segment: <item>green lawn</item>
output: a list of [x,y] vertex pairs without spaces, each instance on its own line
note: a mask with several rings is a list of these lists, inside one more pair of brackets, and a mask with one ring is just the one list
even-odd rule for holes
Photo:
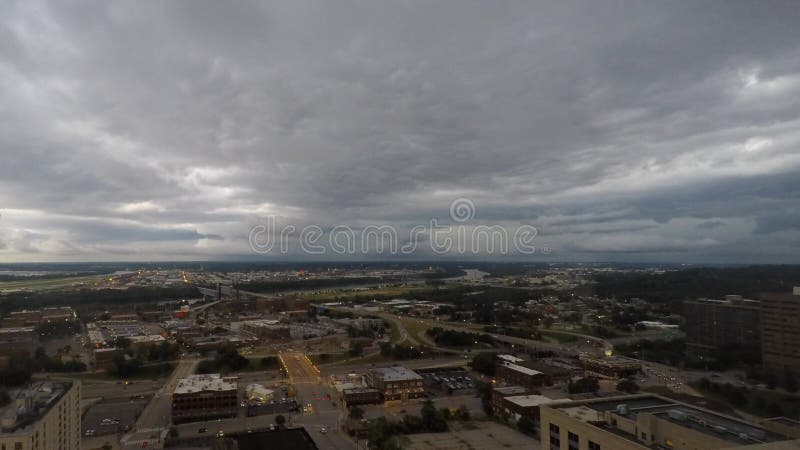
[[578,341],[580,337],[570,334],[561,333],[557,331],[547,330],[540,330],[542,337],[550,338],[560,343],[570,343]]
[[49,289],[61,287],[81,282],[89,285],[106,280],[108,275],[89,275],[87,276],[82,276],[58,278],[22,280],[12,281],[0,282],[0,291],[26,290]]

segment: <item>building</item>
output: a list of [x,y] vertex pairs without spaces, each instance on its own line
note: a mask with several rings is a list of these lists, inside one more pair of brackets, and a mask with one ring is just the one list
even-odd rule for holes
[[652,394],[643,394],[540,406],[541,440],[545,449],[554,450],[639,450],[652,449],[703,450],[745,448],[773,449],[796,448],[800,441],[787,445],[789,438],[749,422]]
[[238,392],[236,383],[224,379],[218,374],[209,374],[205,375],[193,375],[179,380],[172,396],[172,414],[173,422],[183,422],[197,420],[206,420],[211,418],[234,417],[238,414]]
[[588,375],[614,379],[632,377],[642,370],[641,361],[635,359],[619,356],[614,356],[594,357],[587,355],[581,355],[579,359]]
[[77,315],[73,308],[69,307],[49,307],[39,310],[24,310],[11,312],[9,315],[2,319],[2,327],[35,327],[44,323],[62,321],[72,321],[76,319]]
[[279,314],[280,320],[284,322],[300,322],[308,320],[309,316],[307,309],[302,309],[298,310],[294,310],[282,311]]
[[523,362],[515,363],[504,359],[500,359],[497,364],[495,378],[500,382],[509,385],[515,385],[524,387],[531,390],[544,386],[548,384],[548,378],[543,372],[524,366]]
[[290,327],[275,320],[263,319],[244,322],[241,328],[242,333],[246,333],[260,340],[270,341],[277,340],[286,340],[290,339]]
[[104,348],[96,349],[93,351],[93,355],[94,371],[111,371],[114,367],[114,360],[118,352],[118,348]]
[[382,392],[384,400],[404,400],[422,397],[425,395],[425,390],[422,377],[411,370],[401,366],[371,369],[366,375],[366,381],[369,386]]
[[350,387],[342,390],[342,401],[348,406],[367,404],[378,404],[383,401],[383,397],[381,391],[377,389],[364,387]]
[[795,287],[792,293],[769,293],[761,295],[762,353],[763,363],[766,370],[780,377],[791,373],[796,377],[800,377],[800,287]]
[[245,391],[247,399],[251,401],[255,401],[264,403],[272,401],[274,394],[274,390],[268,389],[263,385],[254,383],[247,386]]
[[316,450],[319,448],[304,427],[278,430],[248,433],[243,433],[233,438],[228,438],[227,441],[236,441],[236,447],[231,446],[213,447],[214,448],[221,448],[243,450],[281,449],[302,450]]
[[520,386],[501,386],[492,388],[491,398],[492,406],[495,415],[500,416],[502,415],[503,407],[503,399],[508,396],[516,396],[526,394],[530,391],[524,387]]
[[77,315],[75,311],[72,307],[49,307],[41,309],[41,323],[56,322],[69,322],[77,319]]
[[695,352],[702,355],[715,355],[721,348],[733,346],[756,354],[761,351],[760,316],[761,318],[760,301],[745,299],[738,295],[727,295],[723,300],[709,299],[704,298],[693,300],[684,301],[683,308],[687,346]]
[[523,417],[527,417],[533,423],[535,431],[538,437],[540,430],[540,407],[544,405],[558,404],[572,401],[568,399],[553,399],[545,396],[533,394],[525,395],[507,396],[502,399],[499,415],[508,419],[515,423]]
[[782,435],[796,439],[800,439],[800,421],[784,417],[776,417],[761,421],[761,424],[764,428]]
[[81,411],[80,407],[81,391],[80,381],[38,381],[24,389],[10,392],[11,402],[0,409],[0,448],[10,450],[79,450],[81,446]]
[[37,333],[34,327],[27,326],[25,327],[0,328],[0,356],[9,356],[13,354],[33,354],[37,341]]
[[35,327],[39,325],[41,321],[42,313],[40,310],[23,310],[12,312],[2,320],[2,327]]

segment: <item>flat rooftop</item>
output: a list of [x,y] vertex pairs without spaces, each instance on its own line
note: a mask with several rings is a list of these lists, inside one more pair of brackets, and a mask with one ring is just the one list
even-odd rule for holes
[[65,395],[74,384],[70,381],[57,382],[47,381],[33,382],[29,387],[10,392],[11,402],[0,409],[0,437],[23,433],[35,422],[48,413],[55,403]]
[[175,394],[184,394],[201,392],[206,391],[222,391],[237,390],[237,383],[226,381],[221,378],[219,374],[205,374],[203,375],[193,375],[179,380],[174,391]]
[[516,364],[504,361],[500,364],[512,370],[531,376],[543,374],[544,373],[527,367]]
[[422,380],[422,377],[413,371],[403,366],[395,366],[391,367],[381,368],[374,369],[384,381],[395,381],[418,380]]
[[531,407],[549,404],[558,403],[571,402],[567,399],[554,399],[541,395],[521,395],[517,396],[509,396],[505,398],[505,400],[521,407]]
[[621,436],[628,437],[634,441],[639,442],[636,436],[625,433],[606,422],[606,412],[635,421],[640,414],[650,414],[685,428],[710,435],[740,445],[748,445],[787,440],[784,436],[769,431],[755,424],[659,396],[644,394],[645,395],[618,397],[609,399],[584,401],[571,404],[552,406],[559,411],[583,422],[590,423]]
[[636,365],[640,365],[641,361],[639,360],[622,356],[613,355],[613,356],[594,357],[586,355],[580,355],[580,361],[604,365],[612,367],[624,367]]
[[506,354],[501,354],[497,355],[497,359],[498,358],[508,362],[515,363],[521,362],[525,360],[524,359],[516,357],[512,355]]
[[504,387],[497,387],[493,389],[495,391],[501,394],[510,395],[524,394],[528,390],[521,386],[506,386]]

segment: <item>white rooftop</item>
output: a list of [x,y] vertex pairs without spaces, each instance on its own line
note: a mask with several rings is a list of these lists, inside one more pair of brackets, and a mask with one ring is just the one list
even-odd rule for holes
[[519,358],[512,355],[506,354],[500,354],[496,356],[503,360],[513,363],[514,363],[525,361],[521,358]]
[[225,391],[237,389],[237,384],[233,382],[224,381],[219,374],[204,374],[200,375],[193,375],[179,380],[175,389],[174,393],[179,394],[194,393],[204,391]]
[[509,396],[504,399],[521,407],[528,407],[537,406],[545,404],[559,403],[571,401],[567,399],[553,399],[545,396],[539,395],[522,395],[518,396]]
[[379,373],[384,381],[392,381],[415,380],[420,380],[423,378],[411,370],[402,366],[392,366],[394,367],[380,368],[374,370]]
[[515,371],[520,372],[532,376],[542,374],[542,372],[532,369],[515,364],[508,362],[503,362],[504,366]]

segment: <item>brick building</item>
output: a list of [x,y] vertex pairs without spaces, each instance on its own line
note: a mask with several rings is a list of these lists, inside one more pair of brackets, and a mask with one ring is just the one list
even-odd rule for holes
[[380,391],[383,395],[384,400],[404,400],[418,398],[425,396],[425,390],[422,377],[411,370],[401,366],[371,369],[366,375],[367,384],[371,387]]
[[199,420],[207,420],[212,418],[233,417],[237,415],[239,405],[237,383],[223,379],[219,374],[208,374],[206,375],[192,375],[186,378],[179,380],[172,396],[172,416],[173,422],[183,422]]

